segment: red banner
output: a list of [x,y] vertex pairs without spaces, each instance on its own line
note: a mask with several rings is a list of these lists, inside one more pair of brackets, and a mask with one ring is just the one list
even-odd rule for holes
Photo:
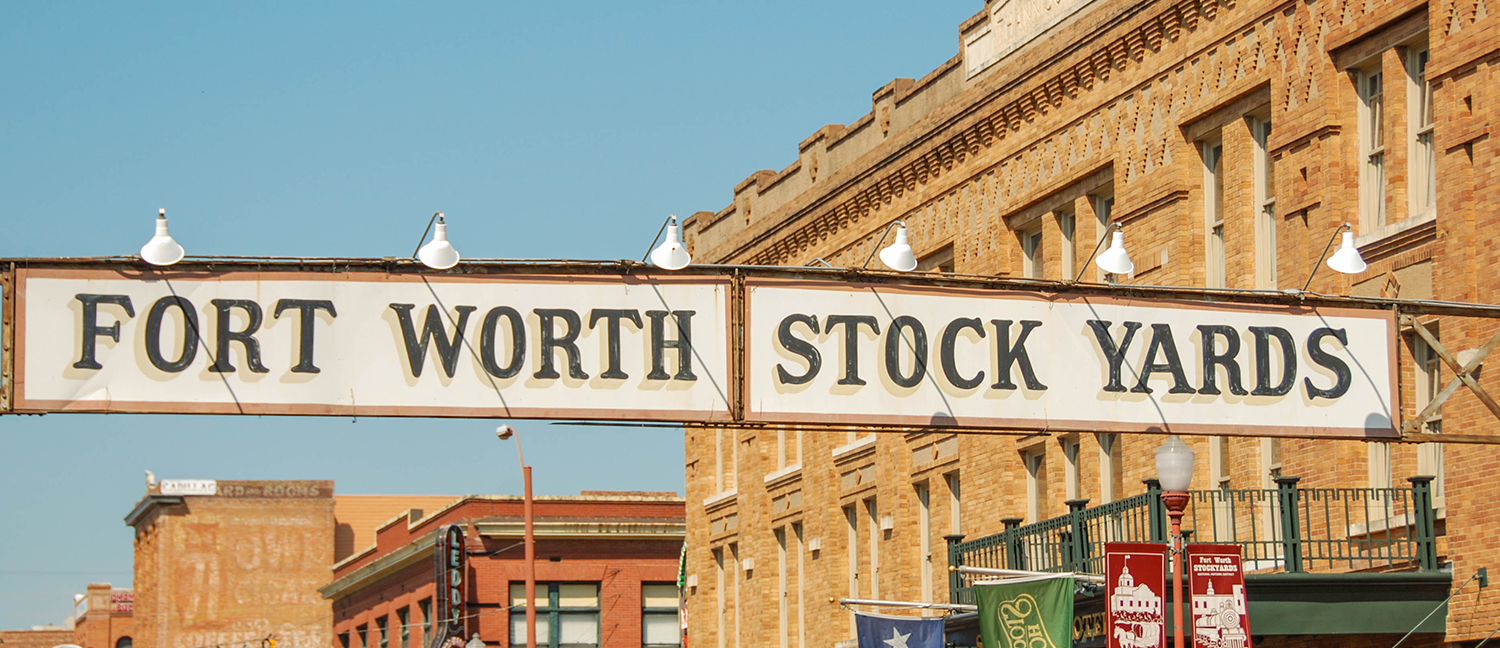
[[1165,637],[1166,545],[1145,543],[1106,543],[1106,606],[1108,622],[1108,648],[1163,648]]
[[1240,546],[1234,545],[1189,544],[1185,552],[1190,594],[1193,644],[1194,648],[1245,648],[1250,646],[1250,634]]

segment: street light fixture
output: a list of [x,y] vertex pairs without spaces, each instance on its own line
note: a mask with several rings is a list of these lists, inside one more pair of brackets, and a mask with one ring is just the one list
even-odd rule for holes
[[[686,267],[691,261],[691,256],[688,252],[682,238],[681,229],[675,215],[669,215],[665,228],[666,234],[666,239],[649,253],[649,258],[652,264],[666,270],[678,270]],[[659,230],[658,237],[662,236]]]
[[536,648],[536,610],[535,547],[532,486],[532,474],[531,467],[525,463],[520,441],[514,428],[509,425],[501,425],[496,428],[496,436],[502,441],[515,438],[519,462],[523,471],[524,493],[523,516],[524,524],[525,593],[526,601],[525,609],[527,634],[527,648]]
[[[460,256],[452,244],[447,240],[446,225],[443,212],[437,211],[429,221],[429,228],[435,227],[433,234],[433,240],[420,247],[415,256],[427,267],[438,270],[444,270],[454,267],[460,260]],[[422,238],[426,238],[426,230]]]
[[1112,230],[1112,236],[1108,237],[1111,242],[1110,247],[1101,254],[1099,250],[1107,237],[1102,236],[1088,259],[1083,265],[1074,281],[1079,281],[1087,270],[1088,264],[1096,258],[1098,267],[1108,273],[1126,275],[1134,272],[1134,265],[1124,247],[1123,240],[1123,226],[1117,222],[1111,222],[1106,226],[1105,233],[1109,234]]
[[[1355,240],[1351,224],[1346,222],[1337,228],[1320,256],[1320,260],[1326,255],[1341,232],[1343,237],[1340,249],[1327,259],[1326,263],[1331,269],[1344,274],[1358,274],[1363,272],[1367,269],[1367,265],[1355,246]],[[1318,270],[1319,266],[1316,261],[1301,292],[1306,292]]]
[[158,266],[170,266],[180,261],[184,256],[184,248],[171,237],[168,230],[168,221],[165,215],[165,209],[161,208],[155,223],[155,234],[141,249],[140,254],[141,258],[148,263]]
[[[876,245],[883,264],[896,271],[907,272],[914,270],[918,264],[910,245],[907,227],[904,221],[896,220],[886,227]],[[896,230],[896,236],[893,244],[882,249],[878,249],[894,226]],[[876,253],[872,252],[871,256],[867,259],[862,268],[867,268]]]
[[1168,514],[1171,525],[1174,595],[1174,648],[1184,648],[1182,569],[1183,537],[1181,527],[1181,520],[1190,497],[1187,491],[1191,483],[1195,455],[1193,450],[1176,435],[1172,435],[1155,453],[1157,476],[1163,490],[1161,497]]

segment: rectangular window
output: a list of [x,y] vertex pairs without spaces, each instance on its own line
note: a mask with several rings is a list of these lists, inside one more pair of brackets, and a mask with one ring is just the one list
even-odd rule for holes
[[722,548],[713,550],[716,569],[717,583],[716,589],[717,603],[717,644],[719,648],[726,648],[727,644],[726,623],[727,608],[726,593],[726,570],[724,553]]
[[1037,224],[1033,229],[1020,231],[1024,258],[1023,277],[1037,279],[1044,279],[1043,256],[1043,242],[1041,225]]
[[955,261],[954,246],[950,244],[919,259],[917,272],[932,272],[952,275],[955,271]]
[[796,580],[796,601],[797,637],[796,648],[805,648],[806,642],[805,607],[803,603],[805,599],[805,565],[806,545],[804,539],[803,528],[800,522],[792,523],[793,534],[795,538]]
[[1223,145],[1220,139],[1205,140],[1201,145],[1204,168],[1204,204],[1206,247],[1206,286],[1213,288],[1227,287],[1226,273],[1223,159]]
[[432,598],[426,598],[419,600],[418,604],[420,613],[422,617],[421,625],[422,633],[417,642],[419,646],[425,645],[425,642],[432,638]]
[[1064,460],[1065,500],[1072,500],[1082,498],[1081,472],[1078,465],[1080,450],[1080,444],[1077,436],[1071,435],[1060,440]]
[[949,493],[950,534],[962,534],[961,513],[961,494],[960,477],[957,471],[944,475]]
[[1409,83],[1408,92],[1408,128],[1410,135],[1410,181],[1409,191],[1411,216],[1420,216],[1432,213],[1435,209],[1436,161],[1434,135],[1433,94],[1432,87],[1427,78],[1427,69],[1431,51],[1425,43],[1407,49],[1406,56]]
[[1102,504],[1118,500],[1120,491],[1118,486],[1120,471],[1120,456],[1118,435],[1111,433],[1096,433],[1095,437],[1099,447],[1100,499]]
[[[1416,380],[1415,410],[1420,413],[1433,402],[1442,387],[1441,367],[1442,361],[1433,348],[1420,337],[1415,337],[1413,346]],[[1431,484],[1431,492],[1435,506],[1445,506],[1445,475],[1442,443],[1424,443],[1417,446],[1417,475],[1435,477]],[[1442,411],[1440,406],[1426,421],[1425,425],[1427,433],[1440,434],[1442,430]],[[1426,327],[1437,337],[1436,326],[1428,324],[1417,324]]]
[[356,638],[362,648],[370,648],[369,638],[369,632],[368,625],[361,625],[356,627]]
[[1256,288],[1269,289],[1277,287],[1276,248],[1276,227],[1273,160],[1269,148],[1271,129],[1271,120],[1267,117],[1252,117],[1249,121],[1254,151],[1253,168],[1253,183],[1255,218]]
[[[860,580],[858,549],[859,538],[858,533],[858,512],[854,505],[843,506],[843,511],[846,522],[847,530],[848,580],[847,584],[848,598],[859,598]],[[856,632],[853,612],[851,609],[849,620],[851,636]]]
[[[536,618],[537,645],[552,648],[596,648],[600,642],[600,603],[598,583],[537,583]],[[510,629],[511,645],[526,645],[525,583],[513,582],[509,585],[510,601]]]
[[409,607],[402,607],[397,610],[397,617],[399,625],[398,630],[399,644],[399,648],[409,648],[410,644],[410,630]]
[[376,619],[378,630],[378,644],[379,648],[389,648],[389,639],[388,618],[383,616]]
[[1368,452],[1368,476],[1370,488],[1390,488],[1392,483],[1391,476],[1391,459],[1390,444],[1386,442],[1367,442]]
[[350,639],[350,634],[347,632],[343,632],[338,635],[341,648],[351,648]]
[[730,543],[728,547],[730,562],[732,587],[730,593],[733,599],[732,614],[731,646],[740,647],[739,630],[744,625],[739,622],[743,620],[742,611],[742,601],[740,583],[744,576],[737,543]]
[[1026,470],[1027,508],[1027,523],[1036,523],[1042,519],[1042,514],[1046,510],[1045,495],[1045,455],[1043,450],[1037,450],[1023,455]]
[[1073,212],[1069,211],[1056,211],[1061,240],[1060,263],[1062,278],[1069,281],[1077,276],[1076,266],[1075,226],[1076,222]]
[[1231,488],[1230,461],[1228,454],[1230,450],[1230,441],[1225,437],[1209,437],[1209,458],[1211,483],[1219,492],[1214,494],[1212,509],[1212,519],[1214,534],[1213,541],[1226,540],[1234,537],[1233,503],[1229,492]]
[[642,634],[643,646],[650,648],[681,647],[680,624],[678,615],[679,591],[676,583],[642,583],[643,610],[642,615]]
[[876,499],[872,497],[864,500],[864,505],[868,518],[869,566],[870,564],[869,586],[870,598],[879,599],[879,540],[881,532]]
[[1361,231],[1368,231],[1386,224],[1386,183],[1384,143],[1383,75],[1377,62],[1375,67],[1356,71],[1354,75],[1357,85],[1360,164],[1360,204]]
[[918,506],[919,537],[918,552],[920,571],[920,601],[926,603],[932,602],[933,576],[931,537],[930,493],[927,482],[914,485]]
[[789,584],[786,528],[776,528],[774,532],[777,548],[778,600],[778,643],[781,648],[788,648],[789,610]]

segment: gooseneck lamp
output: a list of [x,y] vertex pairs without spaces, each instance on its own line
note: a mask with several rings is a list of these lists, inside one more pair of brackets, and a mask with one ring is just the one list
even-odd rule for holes
[[155,223],[155,235],[140,249],[140,257],[149,264],[160,266],[171,266],[184,258],[184,248],[170,236],[168,228],[168,221],[165,215],[165,209],[161,208]]
[[[883,264],[893,270],[907,272],[914,270],[918,264],[910,244],[908,230],[904,221],[897,220],[888,225],[882,232],[880,239],[875,244]],[[880,247],[893,227],[897,229],[895,240],[890,246],[881,249]],[[873,251],[861,268],[867,268],[876,253]]]
[[1106,238],[1102,236],[1090,256],[1083,265],[1074,281],[1079,281],[1087,270],[1090,261],[1096,261],[1098,267],[1108,273],[1127,275],[1134,271],[1134,265],[1125,249],[1123,241],[1123,226],[1117,222],[1111,222],[1106,227],[1106,234],[1112,231],[1112,235],[1108,237],[1111,243],[1109,248],[1102,253],[1098,251],[1103,245]]
[[[1351,224],[1346,222],[1337,228],[1319,258],[1320,260],[1327,255],[1329,250],[1342,232],[1342,240],[1339,250],[1326,260],[1327,267],[1343,274],[1358,274],[1364,272],[1368,267],[1355,245],[1355,239]],[[1316,261],[1301,291],[1306,293],[1320,265]]]
[[437,270],[444,270],[454,267],[460,260],[460,255],[448,240],[445,221],[443,212],[439,211],[434,214],[435,226],[433,233],[433,240],[421,246],[417,252],[417,256],[421,263],[430,268]]
[[689,265],[691,261],[691,256],[688,252],[682,238],[681,229],[675,215],[669,215],[668,220],[665,226],[666,237],[664,241],[650,252],[649,257],[652,264],[666,270],[679,270]]

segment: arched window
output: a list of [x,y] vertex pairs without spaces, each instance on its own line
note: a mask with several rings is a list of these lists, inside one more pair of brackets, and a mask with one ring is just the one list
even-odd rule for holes
[[132,638],[128,636],[124,636],[119,638],[115,644],[115,648],[132,648]]

